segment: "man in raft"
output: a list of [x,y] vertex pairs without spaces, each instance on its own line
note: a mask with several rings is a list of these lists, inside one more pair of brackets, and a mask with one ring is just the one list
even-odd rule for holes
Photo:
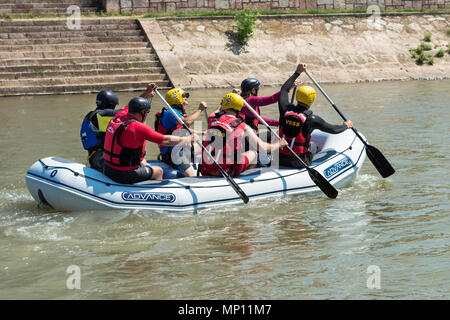
[[[110,90],[101,90],[96,97],[96,109],[87,113],[82,122],[80,132],[80,136],[83,147],[88,153],[89,166],[103,173],[104,162],[103,164],[103,148],[105,137],[106,129],[111,119],[119,113],[123,114],[127,114],[127,109],[115,110],[116,107],[119,103],[118,96]],[[146,98],[152,95],[153,90],[157,85],[150,83],[140,97]]]
[[[270,105],[275,103],[279,100],[280,92],[277,92],[271,96],[262,97],[258,96],[258,93],[260,85],[260,81],[254,78],[247,78],[242,81],[241,86],[241,92],[240,94],[253,109],[260,115],[260,107]],[[259,121],[249,109],[244,105],[241,111],[245,116],[245,123],[258,133],[258,127]],[[279,121],[277,120],[264,117],[260,117],[263,119],[271,126],[279,127]]]
[[167,146],[182,145],[189,145],[198,140],[200,138],[196,135],[184,136],[162,135],[144,123],[151,107],[150,102],[146,99],[142,97],[137,97],[130,100],[128,106],[126,115],[119,115],[111,120],[106,130],[103,156],[105,164],[104,169],[104,174],[116,182],[124,184],[130,184],[148,180],[161,180],[163,175],[163,171],[161,167],[148,165],[145,159],[145,142],[146,140]]
[[[280,91],[279,103],[280,121],[279,136],[285,138],[291,148],[308,166],[312,160],[312,154],[310,150],[310,146],[311,134],[313,130],[317,129],[327,133],[336,134],[340,133],[353,126],[352,120],[347,120],[341,125],[334,125],[330,124],[309,110],[316,97],[316,91],[311,86],[302,86],[297,89],[296,94],[297,105],[291,104],[289,100],[289,91],[292,87],[295,81],[306,68],[306,64],[299,64],[294,73],[283,85]],[[286,149],[280,150],[279,159],[280,165],[298,168],[302,168],[302,164]]]
[[[253,150],[244,151],[244,139],[247,139],[252,147],[259,150],[265,150],[265,152],[270,153],[286,146],[286,141],[282,139],[274,143],[269,144],[260,139],[252,128],[246,124],[239,114],[244,104],[243,98],[239,95],[235,93],[228,93],[222,98],[221,108],[218,112],[211,114],[208,119],[207,139],[203,143],[206,148],[216,160],[219,165],[231,176],[237,176],[246,170],[256,166],[257,153]],[[221,174],[211,158],[204,152],[202,158],[202,162],[200,166],[200,171],[203,176],[220,176]]]
[[[183,174],[184,176],[191,177],[196,175],[191,164],[194,162],[194,155],[201,152],[197,145],[191,147],[190,157],[186,149],[179,146],[173,147],[159,144],[160,154],[158,158]],[[207,109],[207,105],[206,102],[200,102],[197,110],[190,115],[187,114],[186,107],[189,103],[187,99],[191,95],[180,88],[173,88],[166,93],[165,98],[167,102],[188,127],[189,127],[197,120],[201,113]],[[174,133],[177,134],[187,134],[186,130],[183,127],[178,121],[175,115],[165,107],[155,114],[155,130],[160,133],[165,135]]]

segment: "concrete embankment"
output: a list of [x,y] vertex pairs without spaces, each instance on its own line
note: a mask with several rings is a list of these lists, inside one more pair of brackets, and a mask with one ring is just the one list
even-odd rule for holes
[[[284,82],[293,71],[298,63],[307,63],[314,76],[321,82],[351,82],[393,80],[434,79],[444,79],[450,77],[450,56],[448,50],[450,22],[448,13],[432,14],[403,13],[372,16],[365,14],[307,15],[262,16],[257,20],[254,35],[246,47],[242,48],[235,44],[230,35],[236,22],[230,17],[140,19],[141,24],[158,24],[161,31],[158,37],[159,45],[163,50],[156,51],[166,70],[170,67],[169,77],[175,85],[190,87],[223,87],[236,86],[246,77],[256,77],[266,85],[278,85]],[[447,50],[443,58],[434,57],[434,65],[417,65],[408,50],[422,44],[426,32],[432,33],[431,45],[433,50],[425,52],[433,55],[441,48]]]

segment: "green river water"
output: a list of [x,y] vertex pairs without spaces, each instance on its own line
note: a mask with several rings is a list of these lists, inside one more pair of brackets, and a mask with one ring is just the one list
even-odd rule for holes
[[[342,111],[368,139],[370,144],[380,149],[396,170],[395,175],[383,180],[367,158],[355,182],[341,190],[337,199],[328,199],[325,195],[272,198],[246,204],[200,210],[196,213],[157,213],[149,211],[124,211],[63,213],[39,208],[28,192],[25,182],[26,171],[38,158],[57,156],[84,163],[86,156],[79,139],[79,129],[83,116],[94,107],[95,95],[0,97],[0,115],[2,122],[0,133],[0,299],[450,299],[450,293],[450,240],[449,164],[450,80],[440,81],[387,82],[322,86]],[[200,100],[206,100],[212,112],[227,89],[207,89],[191,91],[190,110],[194,110]],[[311,109],[331,123],[341,123],[341,119],[323,98],[319,97]],[[80,273],[80,289],[70,289],[68,266],[78,266]],[[376,266],[380,282],[376,289],[368,285],[370,266]],[[278,118],[277,106],[262,107],[263,116]],[[152,116],[147,123],[153,126],[153,114],[163,106],[156,96],[152,105]],[[120,105],[124,106],[136,93],[119,93]],[[157,146],[148,142],[147,153],[149,158],[157,157]],[[278,88],[264,87],[259,95],[273,94]]]

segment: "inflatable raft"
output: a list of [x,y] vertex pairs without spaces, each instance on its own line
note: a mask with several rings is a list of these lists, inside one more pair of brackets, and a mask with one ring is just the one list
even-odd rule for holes
[[[26,175],[26,183],[30,193],[37,202],[47,204],[57,210],[64,211],[146,209],[160,211],[178,211],[193,210],[213,206],[236,204],[244,205],[241,199],[223,177],[177,177],[160,181],[148,181],[131,185],[118,184],[101,173],[82,164],[55,157],[49,157],[38,160],[30,167]],[[318,147],[311,166],[321,174],[336,188],[340,188],[350,183],[356,176],[366,157],[364,145],[350,129],[336,135],[327,134],[316,130],[312,135],[312,143]],[[234,179],[251,200],[305,193],[314,193],[321,194],[322,192],[314,183],[305,169],[296,169],[284,167],[260,167],[246,171]],[[163,163],[156,161],[152,161],[148,163],[163,166],[164,176],[168,177],[174,174],[173,170]]]

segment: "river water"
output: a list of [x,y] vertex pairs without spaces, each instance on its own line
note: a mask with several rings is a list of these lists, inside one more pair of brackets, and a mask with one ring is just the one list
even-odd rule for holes
[[[123,211],[63,213],[38,207],[27,190],[24,177],[30,165],[42,157],[57,156],[84,163],[86,156],[79,140],[79,129],[82,118],[94,105],[95,95],[0,97],[0,116],[3,120],[0,134],[0,299],[450,299],[449,249],[450,204],[449,199],[449,121],[450,81],[439,81],[387,82],[323,86],[342,111],[369,140],[370,144],[380,149],[396,170],[395,175],[383,180],[367,158],[356,180],[348,187],[341,189],[337,199],[331,200],[322,195],[273,198],[247,204],[201,210],[196,213],[167,214],[144,211]],[[217,106],[226,89],[210,89],[192,91],[190,110],[194,110],[200,100],[205,100],[211,108]],[[312,110],[331,123],[341,123],[341,119],[322,97],[318,97]],[[262,108],[263,115],[278,118],[276,105]],[[73,289],[72,270],[79,270],[80,289]],[[137,93],[119,93],[121,107]],[[148,143],[147,154],[156,158],[156,145]],[[259,95],[273,94],[278,88],[264,87]],[[152,107],[152,115],[163,105],[155,98]],[[153,126],[153,117],[147,122]]]

